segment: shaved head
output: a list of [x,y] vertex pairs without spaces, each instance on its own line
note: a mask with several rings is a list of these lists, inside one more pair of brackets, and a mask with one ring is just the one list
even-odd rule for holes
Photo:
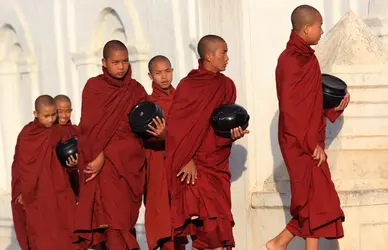
[[292,13],[291,17],[292,27],[295,32],[298,32],[302,30],[305,25],[311,25],[315,23],[317,19],[317,15],[320,15],[320,12],[315,8],[309,5],[301,5],[296,8]]
[[153,64],[157,62],[163,61],[167,61],[171,68],[171,63],[169,59],[165,56],[161,55],[156,55],[158,56],[155,56],[149,61],[148,66],[149,72],[152,73],[152,68]]
[[39,111],[42,107],[53,106],[55,106],[55,102],[54,98],[49,95],[40,95],[35,101],[35,111]]
[[213,54],[216,51],[217,47],[217,43],[226,43],[224,39],[219,36],[215,35],[207,35],[203,37],[202,37],[199,42],[197,47],[198,53],[201,59],[203,60],[208,52]]
[[126,51],[128,54],[128,50],[127,48],[121,41],[117,40],[112,40],[108,42],[107,42],[104,47],[103,50],[103,58],[106,59],[110,56],[112,51]]
[[65,95],[58,95],[54,98],[55,102],[63,102],[71,104],[71,101],[69,97]]

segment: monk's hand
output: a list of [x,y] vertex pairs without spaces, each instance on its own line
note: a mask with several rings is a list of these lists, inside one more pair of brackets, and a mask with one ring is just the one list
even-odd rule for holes
[[348,105],[350,101],[350,95],[348,92],[344,97],[341,102],[338,106],[333,109],[338,112],[338,111],[342,111],[345,110]]
[[245,134],[249,134],[249,130],[244,130],[240,127],[235,128],[231,129],[230,134],[231,132],[231,138],[234,142],[235,141],[243,137],[244,137]]
[[22,194],[18,194],[20,195],[16,198],[15,203],[18,204],[22,205],[23,207],[23,203]]
[[165,139],[165,129],[166,125],[165,120],[166,119],[157,117],[153,119],[155,126],[152,126],[150,123],[148,126],[149,129],[146,131],[156,137],[158,137],[162,139]]
[[91,176],[85,181],[88,182],[94,179],[100,172],[104,164],[105,157],[104,156],[103,152],[96,157],[96,159],[89,163],[84,171],[86,174],[90,174]]
[[326,155],[323,148],[321,146],[317,145],[316,149],[314,151],[313,156],[314,160],[317,160],[318,162],[317,167],[320,167],[322,163],[324,163],[326,160]]
[[181,170],[177,175],[178,179],[181,175],[181,182],[182,182],[186,179],[187,184],[190,184],[190,182],[194,185],[197,178],[197,168],[193,160],[191,160],[186,166],[181,169]]
[[77,153],[75,159],[72,154],[71,156],[70,156],[66,162],[66,165],[71,168],[74,167],[76,167],[78,164],[78,155]]

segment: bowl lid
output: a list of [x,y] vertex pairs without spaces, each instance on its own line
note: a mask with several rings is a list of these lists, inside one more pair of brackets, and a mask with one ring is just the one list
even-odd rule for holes
[[130,128],[131,126],[132,130],[138,130],[135,128],[142,128],[146,126],[153,121],[151,120],[157,116],[161,118],[165,117],[164,116],[163,112],[160,106],[152,102],[145,101],[138,104],[134,107],[128,116],[129,118]]
[[329,74],[322,74],[322,83],[324,88],[327,88],[337,90],[341,90],[343,91],[347,89],[347,85],[344,81],[339,78]]

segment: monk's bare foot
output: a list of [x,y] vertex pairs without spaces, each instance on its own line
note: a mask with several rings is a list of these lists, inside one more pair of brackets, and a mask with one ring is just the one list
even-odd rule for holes
[[199,216],[193,216],[192,215],[191,220],[195,220],[199,218]]
[[286,246],[284,246],[280,244],[279,243],[276,238],[275,238],[271,240],[266,243],[266,248],[269,250],[286,250]]

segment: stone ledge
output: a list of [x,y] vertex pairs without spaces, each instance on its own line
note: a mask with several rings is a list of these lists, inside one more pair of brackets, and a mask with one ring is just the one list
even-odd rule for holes
[[[344,191],[338,191],[341,202],[341,207],[356,207],[365,206],[384,205],[388,204],[388,189],[375,189],[371,190]],[[281,209],[288,208],[290,203],[291,197],[289,193],[265,192],[253,192],[252,195],[252,203],[251,207],[254,209]]]

